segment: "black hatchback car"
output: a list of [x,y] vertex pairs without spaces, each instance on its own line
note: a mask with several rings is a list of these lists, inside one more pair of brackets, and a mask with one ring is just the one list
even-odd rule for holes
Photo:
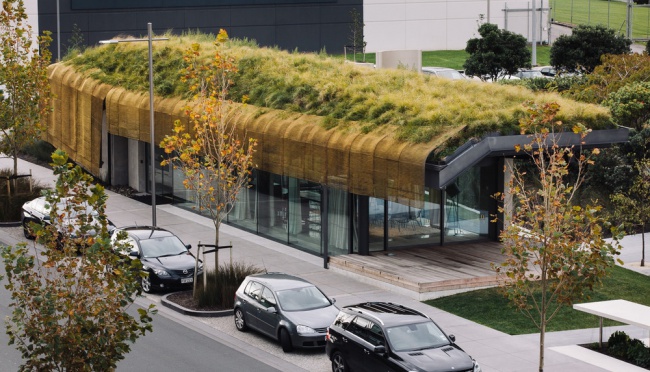
[[481,372],[479,364],[455,344],[455,337],[444,333],[433,320],[421,312],[397,304],[381,302],[370,302],[343,307],[332,325],[328,328],[327,337],[326,352],[332,364],[332,371],[337,372],[351,371],[359,372],[390,371]]
[[265,273],[247,276],[237,291],[235,297],[234,311],[236,328],[241,331],[251,328],[280,341],[283,351],[288,352],[295,348],[323,348],[325,344],[325,336],[327,328],[333,321],[340,310],[334,305],[334,300],[329,298],[317,287],[305,280],[288,274],[280,273]]
[[[116,241],[121,230],[127,234],[126,245],[129,250],[120,252],[134,258],[139,258],[143,265],[143,270],[149,274],[142,280],[142,290],[147,293],[158,290],[185,288],[193,286],[196,260],[190,251],[191,245],[185,245],[174,233],[159,227],[139,226],[117,228],[113,233],[111,241]],[[203,274],[203,264],[199,259],[197,277]]]

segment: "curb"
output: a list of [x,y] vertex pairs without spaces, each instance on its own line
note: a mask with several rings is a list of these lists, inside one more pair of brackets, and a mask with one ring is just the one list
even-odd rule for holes
[[203,311],[188,309],[168,300],[167,297],[173,293],[170,293],[163,296],[161,300],[162,305],[175,311],[185,315],[200,317],[224,317],[229,316],[233,314],[233,309],[226,310],[210,311]]
[[16,227],[21,226],[22,222],[21,221],[18,221],[14,222],[0,222],[0,228],[3,227]]

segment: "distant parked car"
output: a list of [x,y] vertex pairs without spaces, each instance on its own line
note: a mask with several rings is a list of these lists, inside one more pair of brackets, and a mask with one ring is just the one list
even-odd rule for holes
[[[143,271],[149,274],[141,280],[142,290],[147,293],[157,290],[189,288],[193,286],[196,261],[195,257],[189,250],[192,245],[186,245],[173,233],[160,227],[142,226],[131,226],[117,229],[113,232],[112,241],[116,241],[120,232],[124,231],[127,235],[126,244],[127,250],[117,252],[140,260],[143,265]],[[199,259],[197,277],[203,275],[203,264]]]
[[549,76],[544,75],[538,70],[534,70],[530,69],[532,70],[519,70],[514,76],[520,79],[545,78],[549,78]]
[[441,67],[422,67],[422,72],[425,74],[451,79],[458,80],[463,80],[467,78],[460,72],[451,68]]
[[539,71],[543,76],[551,77],[551,78],[556,76],[557,72],[555,68],[551,66],[541,66],[539,67],[535,67],[531,70]]
[[236,328],[240,331],[245,331],[250,328],[280,341],[283,351],[289,352],[296,348],[323,348],[326,342],[325,338],[327,327],[332,323],[339,311],[334,304],[334,300],[329,298],[318,288],[304,279],[283,273],[266,273],[247,276],[237,291],[235,296],[234,315]]
[[481,372],[479,364],[455,344],[455,337],[442,331],[433,320],[419,311],[397,304],[382,302],[367,302],[343,307],[332,325],[328,328],[327,337],[326,352],[332,364],[332,372],[353,371],[357,372],[392,371],[436,371]]
[[[35,235],[30,227],[30,223],[35,223],[45,227],[52,224],[50,217],[51,206],[46,200],[46,196],[41,196],[22,205],[22,212],[21,221],[25,238],[30,239],[34,239]],[[80,211],[75,211],[69,215],[64,217],[62,221],[63,225],[56,227],[61,233],[64,226],[76,226],[78,218],[83,215],[89,215],[94,218],[99,214],[90,206],[88,205]],[[61,214],[64,211],[67,200],[63,199],[58,204],[58,209]],[[108,230],[110,234],[116,227],[109,219],[108,224]],[[96,231],[90,231],[89,235],[95,235]],[[74,236],[74,229],[73,230],[73,238]]]

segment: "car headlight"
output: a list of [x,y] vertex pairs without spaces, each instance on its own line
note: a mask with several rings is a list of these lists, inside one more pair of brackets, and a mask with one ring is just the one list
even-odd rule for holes
[[157,276],[161,277],[166,276],[170,276],[170,275],[167,271],[160,269],[153,269],[153,271]]
[[473,372],[482,372],[482,370],[479,364],[474,359],[474,363]]
[[299,334],[305,334],[316,333],[314,329],[310,327],[302,325],[297,325],[296,329]]

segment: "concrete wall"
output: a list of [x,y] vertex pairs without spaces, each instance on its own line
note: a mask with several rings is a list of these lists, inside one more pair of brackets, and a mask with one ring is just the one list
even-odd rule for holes
[[[365,39],[368,52],[414,49],[427,50],[455,50],[464,49],[468,40],[479,36],[477,31],[480,22],[487,22],[488,4],[490,9],[490,23],[496,24],[501,28],[521,34],[532,41],[532,27],[531,12],[525,9],[532,9],[530,0],[497,1],[489,0],[364,0]],[[537,40],[548,40],[548,9],[541,13],[537,12],[537,27]],[[548,1],[536,0],[536,8],[548,8]],[[506,7],[511,11],[505,12]]]
[[377,52],[376,57],[376,68],[403,68],[416,71],[420,71],[422,66],[422,52],[419,50],[399,50],[395,51],[389,51]]

